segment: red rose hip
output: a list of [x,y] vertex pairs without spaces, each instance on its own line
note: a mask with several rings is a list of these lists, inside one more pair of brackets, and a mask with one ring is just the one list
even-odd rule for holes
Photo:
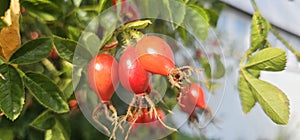
[[146,36],[137,42],[136,46],[139,59],[144,68],[152,73],[161,75],[166,76],[168,75],[170,69],[175,68],[174,60],[174,56],[172,51],[169,45],[162,39],[158,37],[154,36]]
[[88,67],[88,81],[91,88],[91,89],[97,93],[99,97],[102,102],[109,102],[118,84],[118,64],[114,57],[110,55],[106,54],[99,54],[91,60]]
[[175,67],[174,59],[174,55],[171,48],[170,47],[164,40],[158,37],[154,36],[144,36],[138,41],[137,42],[136,46],[137,50],[138,58],[140,62],[146,70],[154,74],[158,74],[163,76],[167,76],[170,83],[177,88],[180,89],[182,88],[182,80],[186,80],[189,81],[188,78],[192,75],[191,71],[195,71],[193,67],[187,66],[179,67]]
[[192,84],[183,88],[182,91],[183,95],[181,96],[186,96],[187,100],[188,100],[192,103],[197,107],[201,109],[205,109],[206,108],[206,104],[205,100],[204,91],[202,87],[198,84],[196,83],[192,83]]
[[136,50],[134,47],[130,46],[128,46],[123,53],[120,59],[119,66],[119,73],[120,81],[124,88],[133,93],[138,94],[142,94],[146,92],[149,86],[150,75],[149,74],[139,62],[137,57]]

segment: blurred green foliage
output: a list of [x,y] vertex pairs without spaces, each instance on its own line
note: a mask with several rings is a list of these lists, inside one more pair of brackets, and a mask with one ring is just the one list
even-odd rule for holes
[[[17,139],[26,139],[30,140],[41,139],[80,140],[107,139],[109,138],[101,133],[92,126],[78,109],[66,104],[75,99],[74,91],[72,85],[72,64],[75,48],[81,35],[82,35],[88,24],[103,11],[112,6],[112,0],[20,0],[21,5],[20,30],[22,41],[22,47],[14,53],[11,59],[7,61],[1,59],[2,74],[13,70],[10,69],[16,66],[12,64],[18,64],[14,71],[18,72],[19,76],[22,80],[14,78],[8,79],[1,79],[0,84],[1,84],[0,93],[3,98],[14,98],[11,103],[5,103],[0,101],[1,112],[5,113],[0,118],[0,139],[10,140]],[[193,13],[193,22],[204,22],[198,24],[207,24],[201,28],[201,32],[194,32],[203,40],[207,39],[208,22],[212,28],[216,26],[218,19],[218,15],[224,5],[218,1],[176,0],[189,7],[197,10]],[[141,31],[148,32],[160,32],[166,35],[179,38],[188,44],[190,37],[185,29],[169,22],[158,20],[154,18],[149,18],[153,24]],[[121,42],[123,38],[119,36],[123,32],[115,31],[119,34],[111,34],[102,31],[101,28],[94,28],[94,34],[88,34],[84,45],[106,44],[115,39]],[[162,9],[169,13],[171,20],[175,20],[179,24],[185,20],[190,20],[185,12],[179,12],[174,15],[172,2],[165,0]],[[179,92],[168,88],[168,94],[165,99],[165,105],[172,107],[176,102],[176,98],[177,94],[169,94]],[[201,138],[194,138],[178,133],[174,133],[164,139],[177,140],[183,139],[190,140]],[[21,82],[25,83],[25,91],[7,91],[8,87]],[[0,6],[0,15],[1,17],[9,6],[9,0],[2,0]],[[149,1],[140,0],[130,1],[135,3],[137,8],[147,8]],[[82,49],[81,53],[85,53],[86,58],[91,58],[91,53],[95,52],[91,50]],[[18,110],[11,109],[9,113],[5,110],[7,106],[11,106],[18,107]],[[112,25],[106,21],[101,21],[106,24],[103,28],[108,28]],[[148,11],[154,15],[159,16],[159,11]],[[0,20],[0,28],[5,27],[5,23]],[[173,30],[177,29],[181,32],[180,36]],[[101,40],[102,42],[95,42],[95,38]],[[203,7],[204,4],[209,4],[209,7]],[[119,101],[114,97],[113,102]],[[50,93],[54,96],[45,96]],[[4,95],[4,91],[9,92]],[[11,81],[8,84],[6,80]],[[202,64],[208,67],[209,65]],[[219,78],[223,76],[218,75]]]

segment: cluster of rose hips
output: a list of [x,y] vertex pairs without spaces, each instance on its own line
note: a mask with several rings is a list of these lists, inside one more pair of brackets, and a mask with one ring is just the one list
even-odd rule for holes
[[[193,121],[197,119],[197,115],[195,115],[195,109],[196,107],[207,111],[207,108],[202,87],[196,83],[190,83],[189,78],[196,70],[190,66],[176,67],[174,60],[174,55],[169,45],[162,39],[156,36],[144,36],[137,40],[135,45],[129,45],[125,47],[120,58],[119,63],[117,61],[114,57],[108,54],[99,54],[90,61],[88,68],[88,81],[92,90],[97,93],[101,103],[94,109],[93,118],[108,134],[111,134],[111,138],[115,138],[114,134],[117,128],[122,127],[122,123],[129,121],[130,125],[125,139],[127,138],[131,129],[135,129],[135,124],[140,123],[159,122],[160,125],[172,131],[178,131],[174,128],[170,127],[164,123],[164,119],[165,115],[163,111],[155,106],[149,96],[152,92],[151,79],[152,74],[156,74],[167,77],[171,86],[177,88],[180,92],[178,98],[179,104],[182,110],[190,115],[190,121]],[[110,101],[120,81],[123,87],[134,95],[133,99],[128,108],[126,115],[119,116],[116,110]],[[98,120],[98,115],[102,113],[98,110],[103,110],[107,117],[115,126],[113,132],[111,132],[102,124]],[[112,112],[112,116],[108,115],[110,110]],[[157,127],[158,125],[152,125],[148,127]]]

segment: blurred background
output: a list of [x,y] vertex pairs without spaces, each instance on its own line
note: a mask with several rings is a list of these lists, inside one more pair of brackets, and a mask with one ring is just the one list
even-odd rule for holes
[[[275,125],[263,112],[261,108],[258,104],[246,115],[241,112],[240,100],[238,95],[237,84],[239,68],[238,65],[242,56],[249,46],[251,23],[251,15],[253,11],[250,1],[228,0],[222,0],[229,5],[221,12],[216,31],[220,36],[221,44],[224,51],[225,59],[227,70],[225,93],[221,108],[218,109],[217,116],[223,119],[222,120],[221,129],[211,128],[213,131],[207,131],[207,136],[213,138],[231,140],[245,140],[262,139],[266,140],[281,139],[300,139],[300,134],[298,133],[300,129],[300,113],[299,109],[300,105],[299,101],[300,99],[298,86],[300,82],[300,65],[295,56],[284,47],[282,43],[275,38],[272,34],[268,34],[272,45],[286,50],[288,54],[288,61],[286,70],[282,72],[271,73],[269,72],[263,72],[260,78],[277,86],[285,92],[290,100],[290,104],[291,111],[289,124],[286,126]],[[300,50],[300,28],[297,26],[300,25],[300,19],[297,14],[299,11],[300,1],[286,0],[265,0],[256,2],[263,15],[276,27],[277,27],[281,34],[291,45]],[[216,97],[221,98],[222,96],[216,95]]]

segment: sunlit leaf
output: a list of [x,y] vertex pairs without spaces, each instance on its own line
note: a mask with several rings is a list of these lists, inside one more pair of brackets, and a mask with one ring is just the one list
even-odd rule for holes
[[26,77],[25,75],[23,79],[25,81],[25,85],[38,102],[45,107],[55,112],[60,113],[64,113],[69,111],[69,109],[68,105],[62,96],[63,95],[62,91],[58,88],[56,84],[52,82],[49,78],[46,77],[41,74],[34,73],[30,72],[31,73],[26,73]]
[[112,1],[108,0],[103,0],[99,1],[98,7],[98,11],[97,9],[98,13],[100,13],[107,8],[111,7],[111,3],[110,2]]
[[30,64],[35,63],[45,58],[50,54],[52,47],[52,40],[49,38],[38,38],[40,39],[33,40],[26,43],[21,46],[23,47],[20,48],[15,52],[14,53],[10,59],[10,62],[21,65],[26,64]]
[[1,64],[0,66],[0,108],[1,110],[9,119],[14,120],[18,118],[22,110],[25,99],[25,95],[24,86],[21,78],[16,68],[10,65],[6,64]]
[[149,24],[152,24],[150,20],[137,20],[139,21],[134,21],[126,24],[123,28],[126,29],[142,29],[146,28]]
[[6,62],[6,60],[0,56],[0,65],[1,65]]
[[248,82],[245,78],[243,74],[240,74],[239,83],[238,81],[239,94],[242,106],[243,111],[244,113],[248,113],[254,106],[256,102],[255,98],[253,94],[253,92],[251,88],[251,87]]
[[249,58],[248,63],[244,66],[247,68],[259,70],[272,71],[281,71],[285,69],[287,60],[286,52],[284,50],[277,48],[267,48],[265,49],[264,49],[253,56]]
[[264,18],[259,12],[255,12],[252,18],[251,33],[251,49],[250,47],[251,52],[257,51],[256,50],[261,48],[265,46],[267,36],[270,29],[270,27],[269,22],[265,19]]
[[261,71],[260,70],[252,69],[248,69],[248,72],[253,76],[257,78],[261,77],[260,76]]
[[273,85],[267,82],[258,79],[252,76],[248,73],[246,71],[242,71],[242,73],[251,88],[253,92],[252,93],[257,101],[261,106],[265,113],[269,116],[272,121],[278,124],[287,124],[289,120],[290,111],[289,110],[289,101],[286,95],[279,89]]
[[74,5],[77,7],[79,7],[82,2],[82,0],[72,0]]

